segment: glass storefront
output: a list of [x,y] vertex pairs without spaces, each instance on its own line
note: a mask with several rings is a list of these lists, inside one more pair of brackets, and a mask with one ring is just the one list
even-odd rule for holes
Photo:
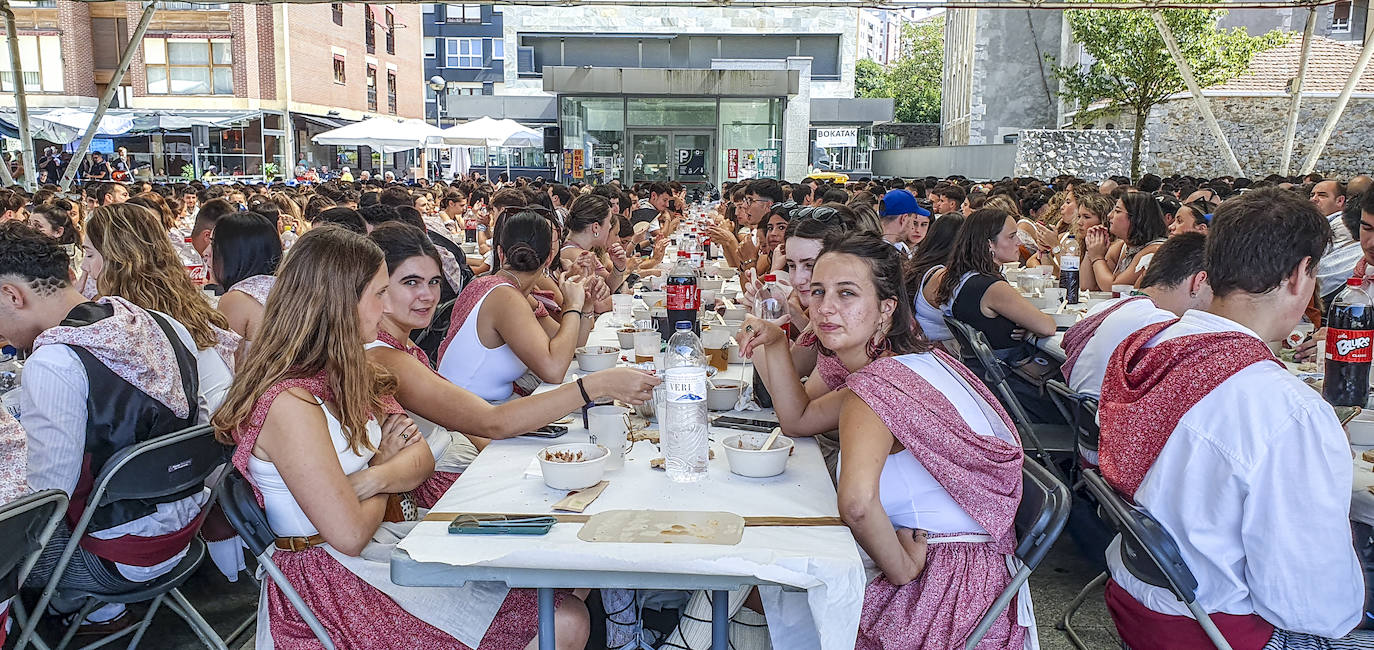
[[566,95],[559,100],[563,155],[560,166],[564,182],[604,183],[616,178],[628,184],[644,181],[677,181],[685,183],[714,183],[758,177],[778,177],[781,157],[782,99],[776,98],[576,97]]
[[827,171],[867,173],[871,171],[871,150],[880,149],[871,125],[859,125],[858,126],[834,128],[822,127],[831,131],[852,129],[856,132],[852,146],[825,146],[817,141],[817,128],[810,129],[809,138],[810,147],[809,164],[811,168]]

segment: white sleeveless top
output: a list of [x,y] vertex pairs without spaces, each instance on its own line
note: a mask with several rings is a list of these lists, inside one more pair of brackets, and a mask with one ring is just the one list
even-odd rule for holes
[[[971,533],[986,534],[986,530],[973,519],[908,450],[887,456],[880,475],[879,498],[894,527],[923,529],[931,533]],[[994,413],[961,377],[957,376],[933,353],[901,355],[895,358],[920,376],[944,395],[963,417],[973,431],[980,435],[995,435],[1011,442],[1010,433],[1000,419],[993,423]]]
[[[415,424],[419,433],[423,436],[431,451],[436,463],[435,469],[439,471],[462,472],[477,455],[478,451],[468,438],[460,433],[452,432],[440,425],[426,419],[407,409],[406,414]],[[379,340],[365,345],[368,350],[379,347],[397,348]]]
[[438,372],[449,381],[489,401],[503,401],[509,398],[513,391],[513,382],[525,374],[527,367],[506,343],[495,349],[487,348],[480,340],[477,326],[482,307],[485,301],[497,287],[507,285],[496,285],[477,302],[459,331],[454,337],[439,363]]
[[[262,495],[269,524],[278,536],[291,537],[307,537],[318,533],[317,529],[310,521],[290,491],[273,463],[250,454],[248,464],[249,471]],[[375,452],[360,448],[360,455],[353,453],[338,421],[317,397],[316,402],[324,413],[331,441],[336,451],[340,465],[345,475],[350,475],[367,467]],[[370,419],[366,425],[368,438],[374,447],[381,442],[381,429],[376,419]]]
[[914,302],[914,314],[917,321],[928,340],[935,342],[945,341],[953,338],[944,321],[945,311],[929,303],[924,295],[924,288],[933,273],[944,268],[944,265],[937,265],[927,270],[921,280]]

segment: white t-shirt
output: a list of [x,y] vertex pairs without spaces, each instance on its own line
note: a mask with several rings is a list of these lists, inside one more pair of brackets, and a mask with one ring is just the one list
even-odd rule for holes
[[[1090,338],[1073,366],[1068,385],[1074,392],[1099,397],[1108,360],[1117,347],[1131,334],[1149,325],[1174,319],[1176,315],[1155,305],[1152,300],[1147,298],[1130,301],[1105,318]],[[1086,315],[1090,317],[1130,298],[1123,297],[1106,301],[1092,308]]]

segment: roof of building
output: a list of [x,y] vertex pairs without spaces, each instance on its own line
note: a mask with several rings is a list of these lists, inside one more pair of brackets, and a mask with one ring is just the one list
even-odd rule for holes
[[[1225,83],[1209,87],[1206,91],[1222,91],[1235,93],[1260,92],[1286,93],[1290,82],[1297,74],[1302,45],[1301,35],[1295,35],[1288,44],[1255,54],[1247,72]],[[1359,45],[1313,35],[1303,86],[1304,93],[1340,93],[1362,50]],[[1374,93],[1374,64],[1366,68],[1355,91],[1362,93]]]

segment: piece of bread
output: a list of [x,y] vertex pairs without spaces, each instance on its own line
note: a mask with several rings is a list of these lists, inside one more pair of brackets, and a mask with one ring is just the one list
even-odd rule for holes
[[1370,449],[1364,451],[1361,456],[1363,461],[1367,462],[1374,463],[1374,449]]

